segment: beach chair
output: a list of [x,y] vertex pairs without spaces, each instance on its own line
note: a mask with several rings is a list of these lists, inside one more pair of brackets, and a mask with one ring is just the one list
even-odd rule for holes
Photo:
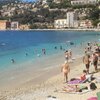
[[98,100],[100,100],[100,92],[97,92],[97,96]]

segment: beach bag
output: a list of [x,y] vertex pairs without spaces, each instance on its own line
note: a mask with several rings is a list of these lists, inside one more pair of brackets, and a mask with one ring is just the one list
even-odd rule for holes
[[97,89],[97,88],[96,84],[92,82],[90,85],[90,89],[93,90]]

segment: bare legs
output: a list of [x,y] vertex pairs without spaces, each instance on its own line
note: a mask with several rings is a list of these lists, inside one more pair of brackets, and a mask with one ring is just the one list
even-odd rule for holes
[[63,73],[64,75],[64,82],[66,82],[67,84],[68,80],[68,74],[67,73]]

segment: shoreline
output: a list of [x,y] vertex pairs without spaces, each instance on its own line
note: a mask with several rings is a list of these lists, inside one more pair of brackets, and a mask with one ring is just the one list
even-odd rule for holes
[[[41,73],[41,74],[34,78],[34,76],[32,79],[32,76],[28,76],[31,78],[28,79],[25,74],[24,77],[26,77],[23,82],[18,84],[15,82],[22,80],[22,78],[19,80],[18,79],[15,81],[14,79],[14,83],[12,82],[10,83],[10,87],[9,85],[6,87],[5,88],[6,83],[4,86],[5,87],[0,88],[0,95],[3,96],[5,95],[5,91],[6,91],[6,95],[9,96],[13,95],[11,96],[22,94],[24,92],[30,91],[30,88],[32,88],[32,90],[37,89],[43,85],[44,83],[48,81],[48,80],[60,75],[61,77],[61,70],[60,72],[61,68],[61,64],[63,63],[64,59],[62,59],[62,56],[59,60],[58,58],[58,62],[55,63],[58,65],[53,64],[54,66],[54,68],[44,69]],[[73,63],[70,63],[71,69],[74,70],[75,68],[75,66],[79,66],[80,65],[82,61],[80,57],[76,59],[75,59]],[[13,80],[13,76],[12,79],[9,81]],[[61,78],[62,84],[63,82]],[[8,85],[9,83],[9,82],[7,83]],[[31,74],[30,70],[29,71]],[[57,59],[55,60],[57,61]],[[33,73],[32,75],[34,75]],[[19,76],[21,77],[23,76]],[[1,95],[2,94],[4,95]]]
[[[74,96],[72,98],[71,94],[69,97],[68,95],[66,96],[64,94],[57,93],[53,92],[60,89],[65,85],[63,82],[63,76],[60,70],[61,68],[61,64],[64,63],[65,59],[63,51],[61,55],[61,53],[56,55],[45,58],[41,60],[38,59],[37,62],[33,63],[33,61],[25,62],[22,64],[17,65],[17,66],[16,70],[14,65],[13,68],[14,66],[13,70],[10,70],[5,72],[0,73],[0,98],[2,100],[1,98],[8,98],[4,100],[40,100],[46,100],[47,96],[49,95],[53,95],[60,99],[61,100],[66,100],[66,98],[67,96],[68,100],[73,100]],[[74,62],[70,64],[71,68],[71,72],[69,75],[69,81],[72,77],[76,77],[79,76],[82,72],[83,68],[84,70],[85,68],[84,64],[82,64],[82,57],[84,53],[81,51],[84,49],[84,45],[79,45],[72,48],[71,47],[72,52],[74,49],[73,55],[74,53],[76,54],[72,56],[75,57]],[[76,99],[74,100],[85,100],[83,99],[79,99],[76,95],[75,97]],[[93,71],[94,67],[91,67],[91,72]],[[94,94],[92,95],[96,95],[95,91]],[[91,93],[90,93],[91,95],[93,94]],[[36,68],[33,67],[35,66]],[[41,70],[40,68],[41,66]],[[88,97],[87,95],[86,97]]]
[[[36,61],[31,60],[29,61],[18,64],[12,65],[13,66],[8,69],[4,69],[4,70],[0,72],[0,87],[1,87],[0,89],[3,89],[4,86],[4,90],[6,86],[7,85],[7,88],[6,89],[11,87],[8,86],[8,84],[13,84],[12,85],[13,88],[15,84],[16,87],[17,86],[21,84],[27,83],[28,82],[32,80],[33,80],[33,85],[34,83],[36,84],[40,82],[38,81],[39,79],[41,83],[42,82],[41,77],[42,75],[44,79],[44,80],[49,78],[49,77],[54,75],[57,74],[56,67],[58,71],[59,70],[59,66],[60,67],[63,62],[64,64],[65,59],[64,54],[64,50],[62,53],[62,51],[56,54],[51,55],[40,58],[37,58]],[[77,53],[76,53],[78,48],[81,46],[77,46],[79,47],[72,47],[73,55],[74,58],[77,59],[78,59],[84,55],[81,54],[80,56],[79,52]],[[48,73],[50,69],[51,70],[51,74],[50,72],[48,76]],[[4,83],[8,83],[6,84]],[[54,70],[56,71],[53,71]]]
[[77,28],[78,29],[32,29],[22,30],[18,29],[20,30],[0,30],[1,31],[89,31],[100,32],[100,29],[96,28],[88,28],[90,29],[86,28],[81,29]]
[[[32,63],[32,61],[20,64],[13,66],[14,67],[10,69],[6,69],[0,73],[0,89],[4,90],[8,88],[8,90],[11,88],[13,88],[22,84],[31,83],[35,85],[36,84],[43,82],[43,80],[46,80],[51,77],[57,74],[59,74],[59,69],[61,68],[59,68],[64,61],[66,59],[62,56],[64,55],[62,54],[59,55],[55,55],[45,58],[41,60],[40,59],[34,63],[33,61]],[[81,58],[77,56],[76,60]],[[12,84],[12,86],[9,86],[9,84]],[[36,68],[33,66],[37,66],[37,68]],[[41,78],[42,76],[42,80]],[[77,62],[76,63],[77,65]],[[16,67],[17,66],[19,67]],[[27,67],[28,66],[30,67]]]
[[[69,100],[88,100],[86,99],[92,96],[96,96],[96,93],[100,91],[100,84],[98,83],[97,85],[98,89],[90,92],[85,93],[80,95],[81,94],[72,94],[60,92],[58,91],[60,90],[67,84],[63,83],[63,76],[61,72],[60,73],[60,69],[59,66],[57,69],[53,69],[50,71],[46,73],[53,75],[52,76],[47,78],[47,80],[46,78],[45,80],[43,76],[48,77],[45,74],[42,76],[43,78],[42,77],[42,82],[39,83],[34,85],[32,79],[31,81],[26,83],[27,84],[23,84],[13,90],[7,91],[8,90],[4,91],[0,91],[0,96],[2,99],[5,98],[7,98],[3,100],[20,100],[20,99],[23,100],[49,100],[48,96],[50,95],[55,97],[59,99],[56,100],[66,100],[66,97]],[[79,58],[70,65],[71,67],[71,71],[69,75],[69,79],[71,79],[73,77],[79,76],[82,72],[82,71],[84,68],[82,62],[83,61]],[[99,74],[100,72],[99,72],[95,74],[95,76],[99,76]],[[91,67],[91,72],[93,71],[93,67]],[[87,86],[87,83],[85,83],[83,84]],[[55,73],[55,71],[59,71],[59,72]],[[52,72],[53,70],[54,72],[54,73]],[[82,83],[81,85],[83,85]]]

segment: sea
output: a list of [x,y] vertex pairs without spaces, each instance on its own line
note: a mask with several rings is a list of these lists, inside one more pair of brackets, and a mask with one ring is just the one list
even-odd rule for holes
[[[59,31],[55,30],[44,30],[46,31],[41,30],[37,31],[38,30],[31,30],[29,31],[0,31],[0,71],[2,71],[4,69],[8,69],[12,67],[13,67],[14,63],[19,64],[30,61],[36,62],[36,60],[40,59],[40,60],[46,57],[52,56],[55,55],[62,53],[63,53],[67,50],[71,49],[78,55],[82,54],[81,50],[77,50],[80,49],[82,45],[86,45],[89,42],[99,42],[100,40],[100,34],[99,32],[89,31],[69,31],[63,30]],[[34,67],[36,67],[35,65]],[[75,48],[77,49],[74,49]]]

